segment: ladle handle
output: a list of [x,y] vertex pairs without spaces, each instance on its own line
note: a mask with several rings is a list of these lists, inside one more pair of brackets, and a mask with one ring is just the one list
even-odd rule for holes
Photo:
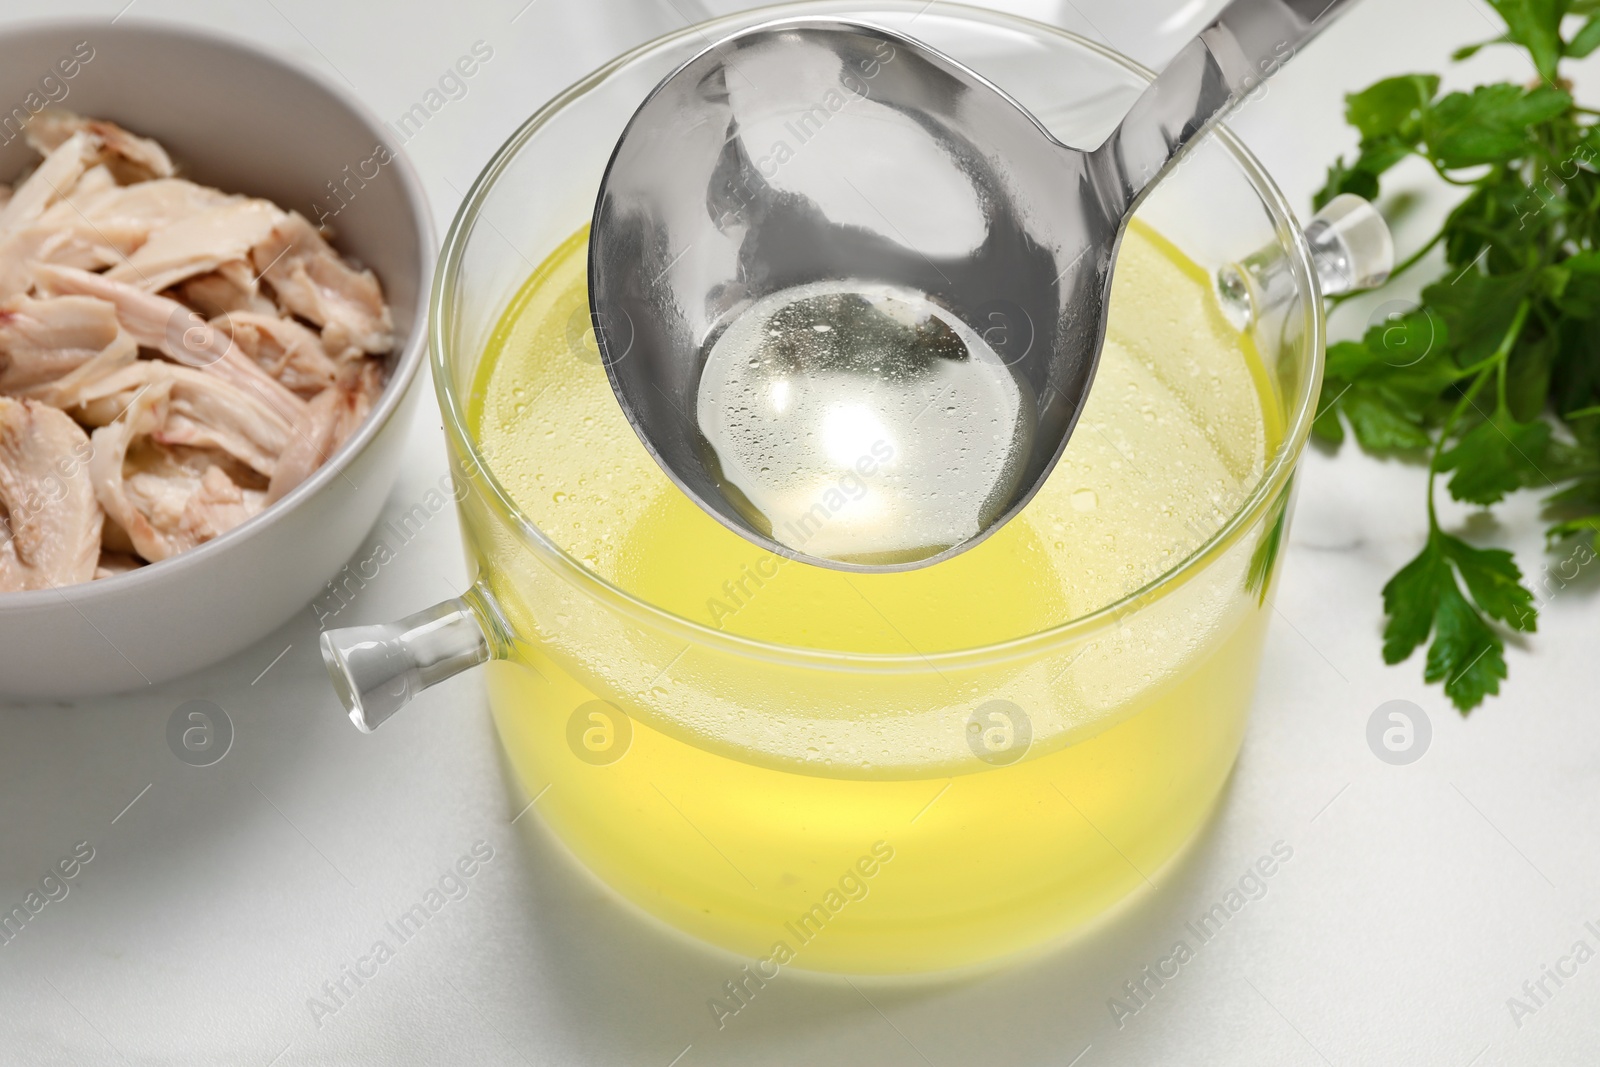
[[1273,73],[1355,1],[1354,0],[1233,0],[1201,34],[1187,44],[1140,96],[1109,139],[1093,155],[1107,172],[1102,187],[1120,193],[1121,201],[1106,206],[1117,216],[1131,212],[1141,195],[1191,142]]
[[422,691],[492,657],[485,624],[473,600],[481,600],[470,591],[466,596],[448,600],[391,623],[326,630],[319,639],[322,655],[334,687],[352,722],[363,732],[370,732]]

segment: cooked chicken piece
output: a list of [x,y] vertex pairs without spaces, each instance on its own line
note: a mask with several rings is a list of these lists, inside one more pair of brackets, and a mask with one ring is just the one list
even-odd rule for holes
[[334,436],[339,417],[339,410],[346,401],[340,388],[334,387],[325,390],[310,401],[307,415],[296,428],[296,434],[281,457],[268,489],[267,503],[274,503],[300,484],[325,462],[336,448]]
[[164,149],[155,141],[135,135],[109,121],[85,118],[69,111],[50,109],[37,114],[26,126],[26,135],[29,143],[42,154],[47,154],[71,137],[86,132],[94,135],[100,140],[119,179],[125,184],[156,178],[170,178],[174,172],[173,164]]
[[308,398],[312,397],[334,383],[339,369],[325,351],[318,334],[295,320],[280,318],[275,314],[263,315],[246,312],[238,312],[214,319],[211,325],[229,334],[235,345],[274,378],[296,393]]
[[183,367],[167,367],[167,371],[176,376],[168,417],[153,436],[159,443],[216,449],[227,453],[269,479],[274,474],[280,457],[296,437],[294,427],[268,405],[228,381]]
[[70,137],[53,149],[37,169],[17,187],[12,197],[0,212],[0,234],[8,234],[33,223],[53,204],[70,191],[93,163],[101,146],[98,138],[88,132],[80,132]]
[[305,403],[232,345],[230,337],[215,330],[181,303],[96,274],[69,268],[40,265],[35,273],[41,290],[53,293],[72,293],[95,296],[112,303],[123,328],[143,347],[155,349],[177,362],[215,373],[259,398],[292,424],[304,416]]
[[149,292],[158,292],[196,275],[212,271],[228,262],[242,259],[256,246],[269,236],[284,213],[265,200],[239,198],[181,218],[155,231],[137,251],[106,273],[109,279],[134,285]]
[[138,359],[138,346],[126,332],[119,331],[116,338],[100,352],[71,371],[54,380],[31,386],[17,393],[65,410],[72,409],[83,403],[84,397],[100,383],[126,368],[135,364]]
[[160,383],[137,393],[120,419],[93,432],[89,472],[95,495],[107,517],[126,532],[136,551],[147,560],[156,561],[179,551],[150,521],[140,507],[145,501],[130,494],[124,480],[124,467],[129,448],[136,436],[150,432],[158,422],[171,383]]
[[91,448],[90,439],[65,413],[36,401],[0,397],[0,591],[36,590],[91,580],[98,562],[103,516],[96,500],[86,464]]
[[187,503],[180,524],[180,529],[199,543],[209,540],[237,526],[262,511],[266,507],[265,493],[260,490],[244,488],[234,482],[220,465],[206,467],[198,489]]
[[270,237],[252,251],[252,261],[284,310],[322,327],[325,349],[334,354],[351,345],[371,354],[391,351],[394,343],[392,318],[376,277],[368,270],[356,270],[342,260],[303,216],[291,211],[274,229]]
[[97,266],[105,244],[78,220],[68,233],[45,221],[55,207],[74,210],[65,200],[82,180],[97,148],[90,135],[84,134],[62,144],[18,187],[15,194],[0,211],[0,300],[28,291],[31,284],[30,275],[33,262],[59,255],[63,260]]
[[[221,205],[232,199],[226,194],[176,177],[118,187],[81,206],[90,223],[108,240],[128,255],[143,245],[152,233],[190,215]],[[75,196],[73,203],[81,203]]]
[[0,241],[0,299],[28,291],[32,284],[32,268],[36,262],[47,262],[93,270],[119,262],[125,254],[95,226],[86,213],[118,187],[104,166],[97,166],[87,171],[79,181],[32,223],[6,234]]
[[33,284],[33,269],[39,262],[91,270],[122,264],[149,239],[151,231],[229,200],[224,194],[172,178],[126,187],[118,186],[106,166],[91,167],[77,183],[33,222],[0,236],[0,300],[27,291]]
[[140,395],[156,385],[169,390],[174,378],[165,372],[174,365],[165,362],[150,360],[137,360],[91,382],[81,384],[61,407],[82,425],[94,428],[105,427],[121,419]]
[[144,565],[143,561],[128,553],[102,549],[93,579],[98,580],[126,573]]
[[119,419],[141,392],[158,387],[168,399],[154,417],[147,432],[159,444],[216,449],[270,479],[295,433],[290,423],[258,398],[219,377],[178,365],[141,360],[84,387],[75,396],[71,413],[87,425],[104,426]]
[[160,424],[172,382],[157,383],[137,395],[122,419],[94,431],[90,472],[96,495],[107,514],[124,529],[140,556],[154,562],[190,549],[230,529],[262,510],[267,503],[258,478],[222,457],[205,449],[167,446],[147,438]]
[[336,384],[315,396],[308,406],[308,413],[279,460],[267,492],[267,503],[276,502],[302,482],[333,454],[366,418],[383,387],[381,370],[374,361],[363,361],[345,368]]
[[177,297],[208,319],[244,312],[275,317],[279,314],[276,305],[260,292],[259,281],[252,267],[244,259],[221,264],[215,271],[191,278],[177,287]]
[[60,195],[38,217],[35,223],[55,225],[81,224],[87,216],[122,188],[106,166],[99,164],[87,168],[71,186],[58,189]]
[[0,304],[0,393],[14,393],[55,380],[83,365],[116,341],[119,330],[114,306],[102,300],[87,296],[64,296],[42,299],[19,296]]

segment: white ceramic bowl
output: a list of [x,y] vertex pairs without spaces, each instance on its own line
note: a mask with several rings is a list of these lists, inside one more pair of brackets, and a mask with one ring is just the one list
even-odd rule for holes
[[[32,109],[49,101],[82,114],[110,119],[162,142],[187,177],[228,191],[264,196],[315,221],[332,210],[336,248],[376,271],[393,310],[397,337],[386,389],[366,424],[311,478],[262,514],[190,552],[115,578],[45,591],[0,594],[0,699],[55,699],[132,689],[190,672],[246,647],[280,625],[308,603],[369,533],[392,486],[418,392],[411,387],[425,348],[427,294],[435,246],[431,215],[416,173],[399,153],[382,165],[372,163],[377,147],[394,141],[381,123],[339,86],[297,64],[223,37],[158,24],[51,21],[0,31],[0,179],[10,180],[34,155],[18,135],[15,109]],[[341,210],[328,185],[350,177],[348,199]]]

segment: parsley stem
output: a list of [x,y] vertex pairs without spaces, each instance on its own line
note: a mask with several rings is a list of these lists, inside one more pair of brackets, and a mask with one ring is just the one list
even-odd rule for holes
[[1444,238],[1445,232],[1442,228],[1425,244],[1392,270],[1386,281],[1390,281],[1402,274],[1416,264]]
[[1430,459],[1427,489],[1427,503],[1430,531],[1438,530],[1434,487],[1441,459],[1451,433],[1462,415],[1491,376],[1501,372],[1530,312],[1530,302],[1525,298],[1519,304],[1511,324],[1493,355],[1483,363],[1475,378],[1454,408],[1441,428]]
[[[1444,238],[1444,231],[1440,230],[1426,243],[1393,269],[1382,284],[1388,284],[1408,270],[1428,254]],[[1360,289],[1334,295],[1327,298],[1329,308],[1336,308],[1345,301],[1369,293],[1371,289]]]

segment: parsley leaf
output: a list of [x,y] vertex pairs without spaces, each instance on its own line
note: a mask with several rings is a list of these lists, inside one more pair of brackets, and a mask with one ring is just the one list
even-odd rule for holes
[[1477,549],[1450,535],[1440,535],[1439,541],[1444,553],[1454,564],[1477,607],[1486,614],[1519,631],[1532,632],[1536,629],[1537,616],[1533,608],[1533,595],[1521,585],[1521,573],[1508,551],[1497,549]]
[[1497,412],[1458,438],[1455,445],[1441,454],[1437,469],[1455,472],[1447,487],[1456,500],[1485,505],[1496,503],[1507,494],[1543,478],[1538,463],[1550,438],[1550,425],[1541,420],[1526,423],[1518,422],[1507,413]]
[[1525,153],[1530,146],[1531,127],[1565,113],[1572,107],[1572,98],[1563,90],[1544,85],[1529,91],[1507,82],[1475,88],[1471,94],[1452,92],[1430,107],[1423,122],[1426,143],[1433,159],[1444,168],[1460,168],[1483,164],[1503,163]]
[[[1434,530],[1421,553],[1398,572],[1384,587],[1383,596],[1388,619],[1384,634],[1384,658],[1390,665],[1405,660],[1432,634],[1424,674],[1426,682],[1443,682],[1446,695],[1464,712],[1498,691],[1499,682],[1506,677],[1503,640],[1482,616],[1486,615],[1518,630],[1533,631],[1536,619],[1532,594],[1520,585],[1521,573],[1507,551],[1476,548],[1452,536]],[[1470,602],[1458,584],[1458,575],[1470,594]]]
[[1450,579],[1445,560],[1434,539],[1430,538],[1422,552],[1393,576],[1383,589],[1382,594],[1388,622],[1385,628],[1383,653],[1385,661],[1392,665],[1406,660],[1429,636],[1443,584]]
[[1436,634],[1427,656],[1424,679],[1429,682],[1444,682],[1444,692],[1460,710],[1466,711],[1480,703],[1486,696],[1498,694],[1500,681],[1507,677],[1507,669],[1503,655],[1504,644],[1461,595],[1452,580],[1441,587],[1435,620]]
[[1565,47],[1565,55],[1575,58],[1585,58],[1600,46],[1600,14],[1591,17]]
[[1527,49],[1540,76],[1547,81],[1556,81],[1557,65],[1564,51],[1559,24],[1571,5],[1565,0],[1488,0],[1507,23],[1509,39]]
[[1416,144],[1421,137],[1422,121],[1439,87],[1440,77],[1430,74],[1408,74],[1385,79],[1360,92],[1347,97],[1346,119],[1360,131],[1364,142],[1393,136],[1407,144]]

